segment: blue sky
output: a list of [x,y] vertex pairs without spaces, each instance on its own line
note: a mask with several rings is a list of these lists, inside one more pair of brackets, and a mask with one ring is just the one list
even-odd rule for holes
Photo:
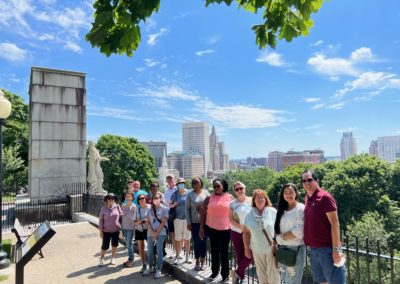
[[205,8],[202,0],[161,0],[161,10],[142,26],[142,44],[132,58],[116,55],[107,58],[83,39],[90,27],[92,10],[90,0],[3,0],[0,4],[0,87],[18,94],[28,101],[30,66],[37,66],[85,72],[87,76],[87,139],[94,139],[106,133],[135,137],[141,141],[168,141],[168,152],[181,149],[181,123],[185,121],[207,121],[214,125],[231,158],[261,157],[274,150],[298,150],[322,148],[328,156],[339,155],[341,133],[348,130],[353,131],[356,137],[359,151],[367,152],[370,141],[379,136],[400,135],[400,0],[379,1],[373,0],[332,0],[324,3],[322,9],[313,16],[314,25],[309,36],[295,39],[290,43],[280,40],[276,49],[259,50],[255,43],[255,38],[250,26],[261,22],[261,15],[254,15],[233,6],[215,5]]

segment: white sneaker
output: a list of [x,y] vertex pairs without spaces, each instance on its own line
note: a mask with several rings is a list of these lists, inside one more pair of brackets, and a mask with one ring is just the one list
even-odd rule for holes
[[159,279],[161,276],[161,271],[159,270],[157,270],[154,277],[155,279]]
[[104,262],[103,258],[100,258],[98,266],[101,266],[99,267],[104,266]]
[[143,275],[145,276],[150,274],[150,270],[151,269],[147,268],[143,271]]
[[140,273],[143,273],[146,269],[146,265],[143,265],[140,271]]
[[114,258],[111,258],[110,263],[110,265],[116,265],[116,262]]
[[174,265],[177,265],[178,263],[178,257],[175,257],[174,261],[173,262]]

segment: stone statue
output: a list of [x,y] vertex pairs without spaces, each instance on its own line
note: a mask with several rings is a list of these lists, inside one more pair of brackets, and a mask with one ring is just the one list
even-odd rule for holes
[[93,141],[89,141],[89,164],[88,179],[87,179],[90,185],[91,190],[93,194],[100,194],[104,195],[108,193],[102,188],[104,177],[100,164],[101,161],[109,160],[109,159],[105,157],[101,157],[99,152],[96,148]]

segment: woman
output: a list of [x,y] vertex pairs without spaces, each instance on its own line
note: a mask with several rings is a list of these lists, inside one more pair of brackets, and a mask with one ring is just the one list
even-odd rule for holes
[[252,201],[252,209],[246,216],[243,229],[243,233],[245,252],[246,257],[249,258],[253,257],[255,261],[257,274],[260,284],[280,283],[280,277],[278,269],[275,262],[275,252],[276,248],[272,241],[274,234],[274,226],[276,218],[276,209],[272,207],[271,203],[266,193],[260,189],[256,189],[253,194]]
[[159,193],[161,197],[161,204],[165,205],[165,198],[163,193],[159,191],[159,183],[157,182],[152,182],[150,186],[150,192],[146,195],[147,203],[148,203],[152,205],[153,195],[154,197],[156,193]]
[[176,214],[176,218],[174,219],[175,237],[175,247],[176,255],[173,263],[177,266],[180,255],[182,247],[182,242],[184,242],[185,249],[186,263],[190,264],[191,262],[189,256],[190,250],[190,246],[191,232],[187,229],[186,214],[186,209],[185,205],[188,191],[185,187],[185,180],[182,178],[178,178],[176,185],[178,189],[171,197],[170,204],[169,208],[175,208]]
[[208,238],[206,234],[202,240],[199,235],[200,229],[200,214],[205,199],[210,195],[208,191],[203,188],[203,182],[201,178],[193,178],[191,183],[193,190],[189,192],[186,200],[186,215],[187,229],[192,232],[192,236],[194,244],[194,253],[196,261],[194,270],[198,271],[203,270],[207,250],[207,246]]
[[[148,212],[147,211],[146,220],[148,225],[147,240],[147,258],[149,263],[149,267],[143,272],[143,275],[147,275],[151,272],[156,271],[154,278],[159,279],[161,276],[161,271],[163,259],[163,247],[164,241],[166,237],[166,225],[168,217],[168,211],[166,207],[161,204],[161,195],[157,192],[153,198],[153,204]],[[157,260],[156,269],[154,269],[154,245],[156,245],[157,255]]]
[[280,264],[282,273],[281,276],[284,284],[300,284],[302,277],[305,264],[305,255],[306,251],[303,238],[304,220],[304,204],[298,202],[299,198],[299,192],[296,186],[292,182],[284,185],[280,193],[278,205],[278,210],[275,225],[276,240],[279,245],[290,249],[297,252],[296,263],[295,267],[290,267]]
[[251,210],[252,198],[246,196],[246,187],[242,182],[237,181],[233,187],[237,199],[231,202],[230,207],[230,214],[229,216],[231,224],[231,235],[232,243],[234,247],[236,255],[236,260],[237,266],[235,275],[235,279],[234,283],[243,283],[245,275],[245,271],[252,261],[252,258],[247,258],[244,253],[243,234],[243,224],[246,216]]
[[138,200],[139,206],[136,210],[134,215],[135,229],[135,240],[138,242],[139,254],[141,258],[142,262],[142,268],[139,272],[144,272],[146,268],[146,260],[145,249],[144,251],[145,244],[144,242],[147,238],[147,230],[146,217],[151,209],[150,205],[146,203],[146,197],[143,193],[138,196]]
[[201,240],[205,238],[205,228],[207,227],[211,248],[211,267],[212,273],[209,279],[213,282],[218,275],[221,267],[221,274],[223,283],[228,283],[229,279],[229,256],[228,252],[230,237],[229,207],[233,197],[228,192],[228,185],[226,181],[217,177],[213,182],[214,191],[210,196],[205,199],[201,219],[200,236]]
[[115,259],[116,251],[118,246],[119,232],[121,228],[121,225],[119,221],[119,218],[122,214],[120,206],[116,203],[117,197],[112,193],[108,193],[104,198],[105,205],[101,208],[99,216],[99,226],[100,236],[102,239],[102,244],[100,253],[100,257],[99,266],[104,266],[104,257],[106,250],[108,250],[111,239],[112,252],[112,256],[110,262],[111,266],[116,264]]
[[128,251],[128,260],[122,264],[126,267],[131,267],[134,259],[133,246],[134,221],[134,214],[136,210],[136,206],[132,203],[133,198],[133,194],[126,192],[125,196],[125,200],[126,202],[122,207],[122,229],[125,237],[126,247]]

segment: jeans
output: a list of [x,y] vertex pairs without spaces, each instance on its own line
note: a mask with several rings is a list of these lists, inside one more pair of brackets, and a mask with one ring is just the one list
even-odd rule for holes
[[131,262],[132,261],[134,260],[133,245],[133,230],[123,230],[125,238],[126,243],[126,247],[128,251],[128,258]]
[[212,276],[216,276],[219,274],[220,266],[221,264],[221,274],[223,280],[229,277],[229,253],[228,253],[230,237],[230,229],[226,230],[219,230],[208,228],[209,235],[211,248],[211,264]]
[[147,255],[149,266],[152,267],[154,266],[154,246],[156,243],[157,255],[157,265],[156,270],[160,270],[162,269],[163,257],[163,246],[166,235],[159,235],[156,240],[157,241],[153,241],[152,236],[147,236]]
[[339,267],[334,266],[332,255],[332,248],[328,247],[324,248],[318,248],[310,247],[310,259],[311,269],[314,281],[319,283],[326,282],[330,284],[346,284],[345,270],[345,266]]
[[290,249],[294,251],[298,251],[298,253],[296,259],[296,265],[293,267],[289,267],[285,265],[281,264],[279,264],[279,265],[281,269],[281,274],[282,284],[300,284],[302,279],[303,272],[305,265],[306,249],[305,245],[301,245],[300,247],[296,246],[282,246]]
[[251,264],[252,260],[246,257],[244,252],[243,235],[243,234],[237,232],[232,230],[231,233],[232,244],[233,244],[235,250],[237,266],[236,270],[236,274],[241,278],[239,279],[244,279],[245,275],[245,271],[247,267]]
[[195,259],[204,258],[206,257],[207,250],[208,236],[206,232],[205,231],[205,236],[203,240],[201,240],[199,236],[200,224],[198,223],[192,223],[192,235],[194,246],[194,251]]

